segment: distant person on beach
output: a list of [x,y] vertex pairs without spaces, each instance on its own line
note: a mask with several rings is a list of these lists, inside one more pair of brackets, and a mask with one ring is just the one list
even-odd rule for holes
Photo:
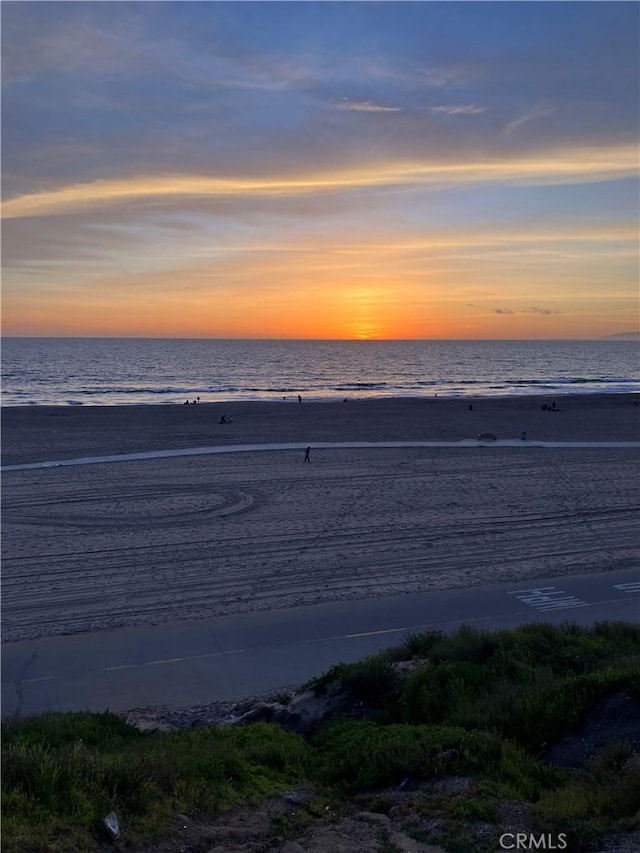
[[300,404],[302,403],[302,399],[301,395],[298,395],[297,397],[299,405]]
[[224,424],[228,423],[228,421],[225,415],[223,414],[220,419],[219,422],[219,424]]
[[312,447],[308,446],[305,451],[304,462],[310,462],[310,452],[311,448]]

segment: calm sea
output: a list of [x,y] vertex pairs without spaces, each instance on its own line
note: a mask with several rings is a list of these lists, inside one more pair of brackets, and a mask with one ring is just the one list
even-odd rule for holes
[[500,396],[520,394],[613,393],[640,391],[639,345],[631,341],[318,341],[154,339],[4,338],[2,346],[2,404],[6,406],[49,405],[101,405],[179,403],[199,397],[201,401],[295,399],[298,393],[308,400],[334,400],[389,396]]

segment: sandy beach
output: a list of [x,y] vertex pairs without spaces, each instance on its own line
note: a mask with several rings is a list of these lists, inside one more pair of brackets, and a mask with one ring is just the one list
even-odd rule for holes
[[[635,564],[638,553],[638,449],[628,448],[488,448],[313,449],[316,442],[463,440],[489,430],[501,438],[561,441],[639,441],[640,410],[627,395],[558,397],[559,412],[542,411],[540,397],[497,399],[392,399],[332,404],[282,401],[220,405],[89,408],[11,408],[3,410],[3,465],[166,449],[254,443],[298,442],[311,445],[311,464],[304,464],[302,451],[251,452],[7,472],[3,474],[3,637],[8,641],[81,631],[213,617],[217,615],[390,594],[619,569]],[[218,424],[221,414],[234,419],[232,424]]]

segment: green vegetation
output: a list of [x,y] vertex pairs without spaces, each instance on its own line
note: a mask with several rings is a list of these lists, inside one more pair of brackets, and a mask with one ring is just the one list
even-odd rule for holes
[[276,726],[260,724],[240,729],[199,729],[168,734],[143,735],[111,714],[51,714],[33,721],[13,722],[5,727],[3,750],[3,847],[6,852],[28,850],[30,845],[39,845],[38,850],[89,852],[102,835],[101,820],[113,810],[126,822],[128,840],[156,837],[166,830],[171,813],[212,814],[238,804],[283,791],[302,777],[308,761],[309,748],[301,738]]
[[631,829],[638,826],[640,818],[640,760],[634,758],[629,744],[622,742],[612,742],[600,751],[576,777],[568,780],[557,789],[543,793],[532,812],[536,822],[559,832],[568,832],[585,844],[597,837],[597,833],[613,825]]
[[[105,836],[101,821],[111,810],[119,814],[129,844],[165,834],[172,814],[181,813],[204,817],[281,792],[305,779],[313,783],[320,796],[290,828],[294,834],[323,812],[325,802],[400,785],[408,777],[415,783],[456,775],[473,778],[476,795],[439,804],[432,798],[426,809],[440,808],[460,840],[467,822],[497,823],[496,797],[533,803],[532,821],[543,830],[567,831],[577,844],[589,845],[602,831],[636,826],[640,815],[640,763],[632,758],[629,744],[615,743],[600,752],[579,773],[569,774],[548,766],[541,758],[544,748],[579,723],[598,700],[620,690],[640,697],[640,627],[610,622],[589,630],[573,626],[530,625],[511,631],[484,633],[466,627],[449,636],[436,632],[408,637],[403,646],[357,663],[338,665],[311,684],[319,694],[328,689],[345,691],[353,705],[362,703],[374,712],[373,719],[329,722],[308,741],[275,725],[257,724],[241,728],[198,729],[165,734],[142,734],[113,714],[51,714],[36,719],[14,720],[3,726],[3,849],[8,853],[93,851]],[[413,660],[403,678],[394,663]],[[376,796],[382,812],[390,808],[383,793]]]

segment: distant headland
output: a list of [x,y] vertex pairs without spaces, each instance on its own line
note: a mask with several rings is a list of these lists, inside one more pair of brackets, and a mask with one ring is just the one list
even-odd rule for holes
[[608,340],[619,340],[640,341],[640,329],[639,331],[635,331],[619,333],[605,336],[601,339]]

